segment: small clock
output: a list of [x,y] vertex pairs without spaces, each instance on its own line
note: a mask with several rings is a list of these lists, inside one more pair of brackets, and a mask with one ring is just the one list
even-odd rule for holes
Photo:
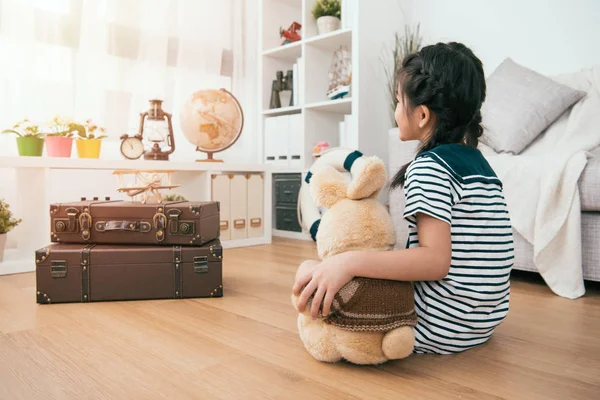
[[124,135],[120,137],[122,141],[120,148],[121,154],[126,158],[132,160],[139,159],[144,153],[144,147],[141,136],[136,135],[136,136],[129,137],[128,135]]

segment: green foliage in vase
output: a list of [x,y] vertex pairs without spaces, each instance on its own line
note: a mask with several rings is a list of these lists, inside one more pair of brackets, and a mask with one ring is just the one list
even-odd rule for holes
[[387,56],[382,59],[387,83],[387,89],[393,126],[397,126],[394,116],[395,110],[398,102],[397,97],[397,86],[396,77],[397,73],[401,67],[404,59],[407,55],[418,52],[422,47],[422,37],[420,33],[420,23],[415,26],[417,27],[405,26],[404,36],[398,32],[394,34],[394,42],[391,50],[386,49]]
[[20,137],[35,137],[40,138],[44,136],[44,135],[40,130],[38,125],[31,123],[28,119],[24,119],[18,122],[10,129],[6,129],[1,132],[4,133],[13,133]]
[[317,0],[312,9],[312,14],[315,20],[321,17],[326,16],[331,16],[341,18],[341,7],[340,0]]
[[[99,127],[89,118],[86,122],[84,129],[78,132],[79,138],[82,139],[92,140],[93,139],[99,140],[109,137],[106,135],[101,135],[105,132],[105,128]],[[97,131],[101,134],[98,136]]]
[[182,195],[174,194],[170,194],[163,197],[164,201],[186,201],[186,200]]
[[14,228],[22,222],[22,220],[14,218],[10,208],[9,204],[2,199],[0,199],[0,234],[4,234],[8,232]]
[[45,135],[48,136],[69,137],[73,137],[76,132],[78,134],[86,129],[81,124],[76,122],[70,118],[58,115],[56,115],[49,121],[48,126],[51,131]]

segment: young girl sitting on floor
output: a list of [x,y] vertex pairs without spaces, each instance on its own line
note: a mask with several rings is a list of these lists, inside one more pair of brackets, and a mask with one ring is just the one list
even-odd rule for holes
[[331,257],[320,263],[313,261],[303,263],[298,270],[293,291],[301,296],[298,308],[303,311],[308,299],[314,294],[311,311],[314,318],[322,305],[323,316],[329,313],[333,296],[354,277],[410,281],[414,282],[418,324],[415,328],[415,352],[449,354],[463,351],[485,343],[506,316],[509,308],[510,274],[514,257],[512,228],[500,181],[477,147],[482,131],[480,109],[487,93],[482,63],[467,47],[458,43],[438,43],[406,57],[398,74],[398,103],[395,116],[400,132],[400,140],[418,140],[422,143],[414,160],[399,170],[392,182],[392,188],[403,187],[406,199],[404,217],[409,225],[410,231],[406,249],[380,252],[348,252]]

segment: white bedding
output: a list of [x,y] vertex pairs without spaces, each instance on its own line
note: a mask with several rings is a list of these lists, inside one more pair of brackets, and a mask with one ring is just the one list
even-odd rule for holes
[[588,152],[600,145],[600,65],[577,73],[553,77],[556,81],[587,92],[587,96],[565,113],[525,150],[520,155],[498,154],[482,143],[480,149],[502,181],[513,227],[533,245],[535,266],[550,288],[558,295],[572,299],[582,296],[585,292],[582,269],[581,238],[581,216],[578,180],[587,162]]

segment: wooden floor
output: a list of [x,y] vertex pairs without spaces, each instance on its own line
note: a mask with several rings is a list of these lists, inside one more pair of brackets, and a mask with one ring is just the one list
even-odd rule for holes
[[513,280],[510,314],[488,344],[460,355],[444,356],[418,355],[377,367],[359,367],[341,363],[332,365],[315,362],[304,350],[296,332],[296,315],[289,302],[289,294],[296,267],[302,259],[316,257],[312,243],[277,239],[274,245],[225,251],[224,298],[216,299],[39,305],[35,305],[35,279],[33,273],[0,277],[0,400],[33,399],[274,399],[359,398],[382,399],[493,399],[600,399],[600,290],[589,287],[587,297],[574,301],[556,297],[539,280],[519,273]]

